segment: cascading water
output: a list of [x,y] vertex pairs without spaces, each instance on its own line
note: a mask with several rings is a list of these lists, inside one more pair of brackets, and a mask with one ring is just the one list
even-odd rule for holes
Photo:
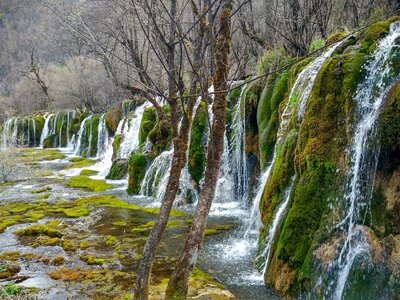
[[244,117],[246,115],[245,108],[245,103],[246,99],[244,95],[247,85],[243,85],[240,94],[239,99],[234,118],[234,124],[233,128],[234,134],[234,159],[235,173],[236,195],[239,199],[239,201],[243,201],[247,197],[249,186],[248,166],[246,153],[245,149],[246,143],[246,129],[245,118],[241,116],[242,112]]
[[268,266],[270,253],[274,240],[285,215],[289,203],[290,197],[294,182],[294,178],[292,178],[291,183],[284,193],[283,198],[283,202],[280,204],[274,217],[267,236],[265,240],[266,241],[265,248],[262,254],[262,256],[265,260],[261,266],[262,272],[262,277],[263,279]]
[[34,119],[30,120],[32,121],[32,125],[33,139],[33,145],[35,148],[36,144],[36,124]]
[[71,129],[71,119],[75,118],[76,114],[76,112],[74,111],[69,113],[68,112],[67,127],[67,148],[70,149],[74,149],[75,141],[75,134],[72,134]]
[[150,104],[146,103],[137,108],[132,116],[129,120],[129,124],[125,124],[125,128],[123,140],[121,144],[120,149],[118,154],[118,158],[128,159],[131,153],[138,150],[139,144],[139,137],[140,125],[144,111]]
[[239,203],[243,203],[248,193],[249,183],[247,163],[247,159],[245,151],[245,121],[242,115],[242,111],[244,114],[245,102],[244,94],[247,86],[246,84],[241,87],[241,91],[236,104],[233,110],[234,114],[232,126],[233,136],[231,143],[229,144],[227,132],[225,133],[224,140],[224,151],[222,155],[221,165],[219,173],[219,178],[217,182],[216,193],[214,203],[223,203],[235,199],[235,202]]
[[146,196],[150,196],[156,198],[159,203],[162,199],[165,192],[172,160],[173,151],[172,149],[168,151],[165,151],[158,156],[156,158],[152,163],[146,172],[146,173],[141,185],[141,194]]
[[12,132],[11,132],[13,124],[14,124],[14,118],[8,118],[4,125],[2,139],[2,148],[6,149],[11,143],[9,143],[9,139],[11,138]]
[[48,137],[50,131],[49,124],[51,117],[55,116],[53,115],[55,114],[47,114],[43,117],[45,118],[45,122],[43,127],[41,136],[40,141],[40,147],[43,147],[44,140]]
[[[257,244],[259,229],[261,223],[259,210],[259,206],[265,186],[271,174],[275,164],[277,147],[281,142],[287,129],[294,110],[298,107],[300,111],[304,109],[316,77],[323,64],[343,42],[333,46],[317,58],[300,73],[291,91],[290,97],[283,114],[277,136],[277,140],[274,152],[273,157],[266,170],[262,174],[259,183],[259,187],[253,199],[253,205],[247,213],[240,231],[236,235],[231,237],[228,242],[218,245],[211,251],[220,251],[225,259],[227,264],[236,264],[241,262],[242,265],[246,263],[250,265],[248,271],[244,271],[241,275],[241,281],[257,285],[262,285],[264,275],[254,271],[251,267],[250,261],[253,259],[257,249],[258,243]],[[269,230],[268,236],[275,236],[276,231],[283,219],[286,211],[290,193],[289,188],[285,196],[287,195],[277,210],[271,224],[276,226],[271,226]],[[303,115],[303,111],[296,120],[300,125]],[[241,158],[242,153],[238,151],[239,161],[244,162]],[[244,146],[241,137],[240,148],[242,150]],[[298,97],[299,101],[289,101],[295,97]],[[265,268],[268,266],[265,262]],[[245,201],[248,199],[241,199]]]
[[77,145],[75,149],[75,153],[73,153],[77,156],[80,156],[82,149],[82,140],[85,133],[86,127],[86,123],[91,117],[91,115],[88,115],[82,122],[80,125],[80,127],[79,131],[77,135],[77,139],[78,139]]
[[17,145],[18,143],[18,118],[15,118],[14,121],[12,137],[12,141],[13,145]]
[[330,281],[325,292],[325,297],[329,299],[343,299],[345,287],[349,274],[356,259],[363,254],[369,256],[369,246],[366,240],[366,235],[361,226],[364,222],[370,203],[374,176],[376,169],[379,151],[371,143],[376,135],[376,123],[382,105],[388,89],[393,82],[400,78],[391,78],[391,64],[388,63],[392,49],[399,46],[395,42],[400,36],[400,22],[395,22],[391,26],[389,35],[380,41],[371,61],[366,64],[364,68],[366,73],[364,81],[358,86],[354,99],[357,105],[354,134],[350,151],[351,159],[347,179],[346,193],[344,198],[345,208],[338,227],[345,237],[338,255],[330,266],[329,271],[322,276],[321,282],[323,282],[324,276],[328,276]]
[[[330,48],[320,56],[318,57],[299,74],[290,93],[288,102],[285,108],[280,121],[280,127],[277,134],[277,140],[272,160],[261,178],[259,189],[256,194],[251,211],[251,216],[248,220],[244,237],[249,236],[250,231],[260,223],[259,218],[259,206],[264,188],[270,176],[275,163],[277,151],[277,147],[281,142],[290,122],[294,110],[297,103],[298,115],[298,124],[300,124],[304,114],[305,107],[315,81],[317,75],[323,64],[344,41],[336,44]],[[294,102],[291,100],[298,96],[298,101]],[[255,216],[257,220],[253,220]]]

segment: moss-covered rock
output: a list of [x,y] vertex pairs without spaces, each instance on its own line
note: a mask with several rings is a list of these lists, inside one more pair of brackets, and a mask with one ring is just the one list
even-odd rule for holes
[[152,150],[155,156],[168,148],[171,144],[171,131],[169,118],[170,118],[170,106],[164,106],[163,109],[166,117],[167,118],[163,120],[159,120],[158,118],[156,109],[153,107],[145,108],[142,118],[139,133],[139,149],[142,150],[148,138],[152,144]]
[[128,176],[129,174],[128,183],[128,187],[127,192],[130,194],[140,194],[141,184],[145,176],[146,169],[147,165],[147,157],[139,153],[135,153],[130,157],[128,165]]
[[56,148],[57,146],[57,142],[58,136],[55,134],[51,134],[53,135],[49,135],[46,139],[44,139],[43,143],[43,147],[44,149],[49,148]]
[[386,20],[382,21],[374,24],[370,26],[362,33],[360,38],[360,42],[365,53],[369,53],[375,50],[376,46],[376,42],[386,36],[389,32],[390,28],[390,24],[396,21],[400,20],[400,17],[396,16]]
[[39,146],[40,142],[40,139],[42,131],[44,126],[45,120],[43,116],[37,116],[33,118],[35,125],[35,134],[32,136],[35,136],[35,146]]
[[379,119],[378,126],[378,138],[381,146],[376,177],[374,182],[375,186],[371,204],[371,224],[373,229],[381,238],[391,234],[395,235],[400,234],[400,224],[398,221],[400,217],[400,123],[400,82],[397,82],[389,92],[386,102]]
[[114,136],[113,145],[113,157],[112,157],[114,161],[117,157],[118,153],[119,152],[122,141],[122,136],[118,134]]
[[71,187],[87,189],[96,192],[100,192],[113,188],[113,185],[106,183],[106,181],[102,180],[97,180],[84,176],[77,176],[70,178],[66,183],[66,185]]
[[[346,150],[352,139],[352,124],[354,109],[353,96],[358,84],[363,78],[362,66],[366,60],[362,50],[353,49],[342,54],[338,53],[326,61],[319,71],[312,90],[307,102],[305,114],[302,122],[297,130],[297,114],[293,115],[289,127],[289,132],[285,134],[285,138],[277,150],[277,157],[271,177],[264,191],[264,196],[261,203],[263,222],[268,224],[285,187],[287,187],[294,170],[298,174],[293,186],[287,214],[270,254],[270,261],[265,279],[267,284],[282,295],[297,296],[300,288],[306,289],[312,274],[314,265],[313,254],[314,246],[329,237],[330,232],[325,228],[332,223],[334,217],[328,207],[338,197],[344,194],[344,180],[347,169],[347,161]],[[297,139],[295,132],[299,132]]]
[[128,170],[128,161],[124,159],[118,159],[114,161],[113,162],[113,163],[109,173],[106,178],[108,179],[115,180],[119,180],[125,178],[127,174]]
[[189,157],[188,164],[188,168],[193,180],[198,184],[199,184],[204,172],[205,166],[206,156],[207,118],[207,110],[205,102],[201,102],[194,117],[190,136]]

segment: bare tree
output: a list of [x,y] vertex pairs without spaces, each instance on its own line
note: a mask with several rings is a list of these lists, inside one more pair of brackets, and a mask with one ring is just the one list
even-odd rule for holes
[[217,92],[213,105],[213,111],[214,115],[212,129],[209,142],[204,182],[196,209],[194,219],[183,250],[179,258],[175,269],[170,279],[166,292],[166,299],[186,299],[188,290],[188,283],[191,272],[197,259],[198,253],[203,241],[205,228],[212,202],[214,198],[218,174],[220,166],[224,145],[223,143],[225,130],[227,101],[226,99],[227,81],[229,70],[229,59],[231,36],[231,1],[225,0],[219,16],[219,34],[216,42],[215,51],[215,63],[216,69],[213,81]]

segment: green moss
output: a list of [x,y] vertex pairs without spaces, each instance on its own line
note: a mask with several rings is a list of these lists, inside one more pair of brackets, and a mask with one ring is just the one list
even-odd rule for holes
[[82,216],[86,216],[90,215],[89,211],[84,207],[76,206],[78,207],[68,208],[63,210],[63,212],[67,217],[72,218],[77,218]]
[[[102,206],[118,208],[137,210],[143,211],[152,214],[158,214],[159,210],[158,208],[146,208],[138,206],[133,204],[129,204],[112,196],[108,196],[104,195],[105,196],[96,196],[85,198],[81,198],[75,201],[75,204],[81,206],[81,205],[89,207],[89,211],[91,207]],[[188,214],[172,208],[170,216],[173,217],[183,217]]]
[[49,193],[45,193],[47,194],[43,194],[38,197],[38,199],[47,199],[52,195]]
[[78,247],[73,243],[69,240],[65,239],[62,242],[62,248],[66,251],[76,251]]
[[113,185],[109,184],[104,180],[97,180],[89,178],[85,176],[77,176],[70,178],[66,183],[66,185],[71,187],[88,189],[95,192],[101,192],[110,189],[114,187]]
[[[284,188],[288,186],[288,179],[293,175],[293,167],[298,175],[293,187],[288,211],[276,242],[271,250],[270,262],[266,275],[266,283],[276,287],[276,278],[284,273],[289,276],[284,286],[280,286],[279,293],[284,294],[297,295],[301,287],[306,287],[313,271],[313,247],[329,234],[324,226],[334,218],[328,210],[328,203],[343,194],[344,179],[348,165],[345,151],[352,139],[351,131],[354,108],[353,96],[359,83],[363,77],[362,66],[366,60],[362,49],[355,48],[342,54],[337,54],[326,61],[319,71],[307,103],[305,114],[299,129],[292,118],[284,143],[277,148],[277,159],[269,181],[264,191],[264,196],[261,203],[262,215],[264,224],[268,224]],[[297,135],[293,132],[298,132],[297,143],[293,144]],[[292,134],[291,143],[287,140]]]
[[132,232],[135,233],[139,233],[144,232],[149,230],[153,227],[155,222],[153,221],[147,223],[146,224],[140,225],[132,229]]
[[113,160],[115,160],[117,158],[119,150],[121,146],[122,140],[122,136],[120,134],[116,134],[114,137],[113,144]]
[[43,147],[44,149],[51,148],[56,148],[57,146],[57,138],[58,138],[56,134],[51,134],[53,135],[49,135],[46,139],[44,139],[43,143]]
[[83,170],[80,173],[81,176],[94,176],[98,174],[100,172],[98,171],[87,169]]
[[144,110],[141,122],[139,134],[139,144],[141,149],[145,143],[149,133],[155,126],[157,122],[157,116],[155,108],[151,107],[149,107]]
[[[89,120],[91,121],[87,123],[90,124],[91,132],[91,137],[92,137],[90,145],[91,145],[91,149],[88,149],[89,155],[87,156],[94,157],[97,155],[98,143],[98,131],[100,115],[96,114]],[[90,130],[88,133],[90,134]],[[90,137],[89,135],[88,140]]]
[[140,194],[141,184],[145,176],[146,169],[147,165],[147,157],[139,153],[134,153],[130,158],[128,164],[128,176],[129,174],[128,183],[128,187],[127,192],[130,194]]
[[153,146],[153,150],[157,156],[159,154],[168,148],[171,144],[171,132],[170,121],[168,120],[162,120],[164,121],[159,121],[153,129],[149,132],[148,137],[150,141],[151,141]]
[[100,265],[104,264],[106,260],[102,258],[97,258],[92,255],[85,255],[81,254],[79,258],[83,261],[87,263],[89,265]]
[[106,239],[106,245],[111,246],[113,246],[117,244],[118,243],[118,239],[114,236],[111,236],[109,235],[105,237]]
[[[189,155],[188,168],[193,180],[198,184],[199,184],[204,172],[205,167],[206,155],[206,140],[207,124],[207,108],[205,103],[201,102],[195,115],[192,126],[190,138]],[[240,95],[240,88],[239,93]]]
[[90,167],[96,163],[96,161],[92,159],[89,159],[81,157],[74,157],[76,158],[71,158],[69,161],[73,164],[68,165],[67,168],[67,169],[80,168]]
[[60,238],[64,235],[63,234],[62,232],[54,228],[58,228],[59,222],[56,222],[53,221],[49,222],[45,223],[47,224],[42,224],[34,225],[15,231],[14,234],[20,237],[25,236],[30,236],[45,235],[51,238]]
[[376,46],[376,42],[386,36],[389,32],[391,23],[399,20],[400,18],[398,17],[395,17],[376,23],[368,27],[365,32],[361,35],[360,42],[362,46],[365,53],[369,53],[375,50]]
[[294,160],[295,149],[297,140],[297,135],[294,129],[285,137],[285,139],[278,147],[276,151],[276,156],[275,163],[273,167],[271,175],[264,189],[260,204],[260,208],[262,212],[262,220],[264,224],[268,224],[273,213],[278,204],[280,203],[282,195],[289,183],[295,171]]
[[346,33],[342,32],[338,32],[331,34],[326,40],[326,45],[330,45],[346,37],[347,35]]
[[145,109],[142,118],[139,133],[139,147],[141,151],[148,138],[152,142],[154,154],[157,155],[168,148],[171,143],[171,131],[169,119],[170,117],[170,106],[164,106],[163,109],[166,116],[166,120],[159,120],[157,114],[155,107],[150,107]]
[[34,136],[36,137],[35,145],[38,146],[39,146],[41,134],[44,126],[45,120],[43,116],[36,116],[35,118],[34,116],[35,128],[36,132]]
[[45,187],[40,189],[32,191],[30,192],[33,194],[37,194],[47,192],[52,190],[53,189],[49,187]]
[[123,227],[128,225],[126,224],[128,223],[121,221],[117,221],[119,222],[113,222],[112,225],[117,226]]
[[32,149],[22,149],[24,150],[20,152],[21,156],[17,158],[19,162],[28,164],[33,163],[37,163],[37,161],[47,161],[60,159],[64,159],[65,155],[60,152],[59,150],[55,149],[34,149],[30,148]]
[[119,180],[125,178],[128,172],[128,161],[123,159],[117,159],[119,160],[114,160],[111,168],[109,173],[106,178],[108,179],[115,180]]
[[399,141],[400,133],[400,82],[397,82],[389,92],[386,104],[381,114],[378,125],[378,136],[380,141],[381,147],[380,166],[384,169],[386,173],[392,173],[400,163],[400,139]]
[[60,243],[60,239],[57,237],[51,237],[44,235],[45,236],[41,236],[37,237],[35,241],[32,245],[33,249],[34,248],[41,246],[54,246],[59,244]]
[[288,89],[289,71],[285,71],[278,76],[276,75],[269,77],[260,98],[257,111],[257,117],[260,145],[260,159],[262,168],[265,168],[269,158],[272,154],[276,140],[276,136],[279,125],[279,114],[278,109],[280,104],[285,98]]

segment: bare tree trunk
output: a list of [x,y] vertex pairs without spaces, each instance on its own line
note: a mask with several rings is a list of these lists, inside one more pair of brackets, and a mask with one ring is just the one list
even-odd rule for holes
[[202,244],[207,220],[210,208],[214,197],[224,145],[224,139],[226,119],[225,111],[227,106],[226,93],[217,91],[225,91],[227,88],[228,62],[230,52],[231,24],[230,18],[231,14],[231,1],[225,0],[219,19],[220,29],[215,49],[216,69],[216,73],[214,77],[214,83],[217,93],[214,100],[213,107],[214,117],[207,155],[207,162],[203,185],[198,204],[196,208],[195,216],[183,250],[178,261],[175,269],[170,279],[166,292],[165,299],[186,299],[188,290],[188,284],[189,278],[197,258],[198,252]]

